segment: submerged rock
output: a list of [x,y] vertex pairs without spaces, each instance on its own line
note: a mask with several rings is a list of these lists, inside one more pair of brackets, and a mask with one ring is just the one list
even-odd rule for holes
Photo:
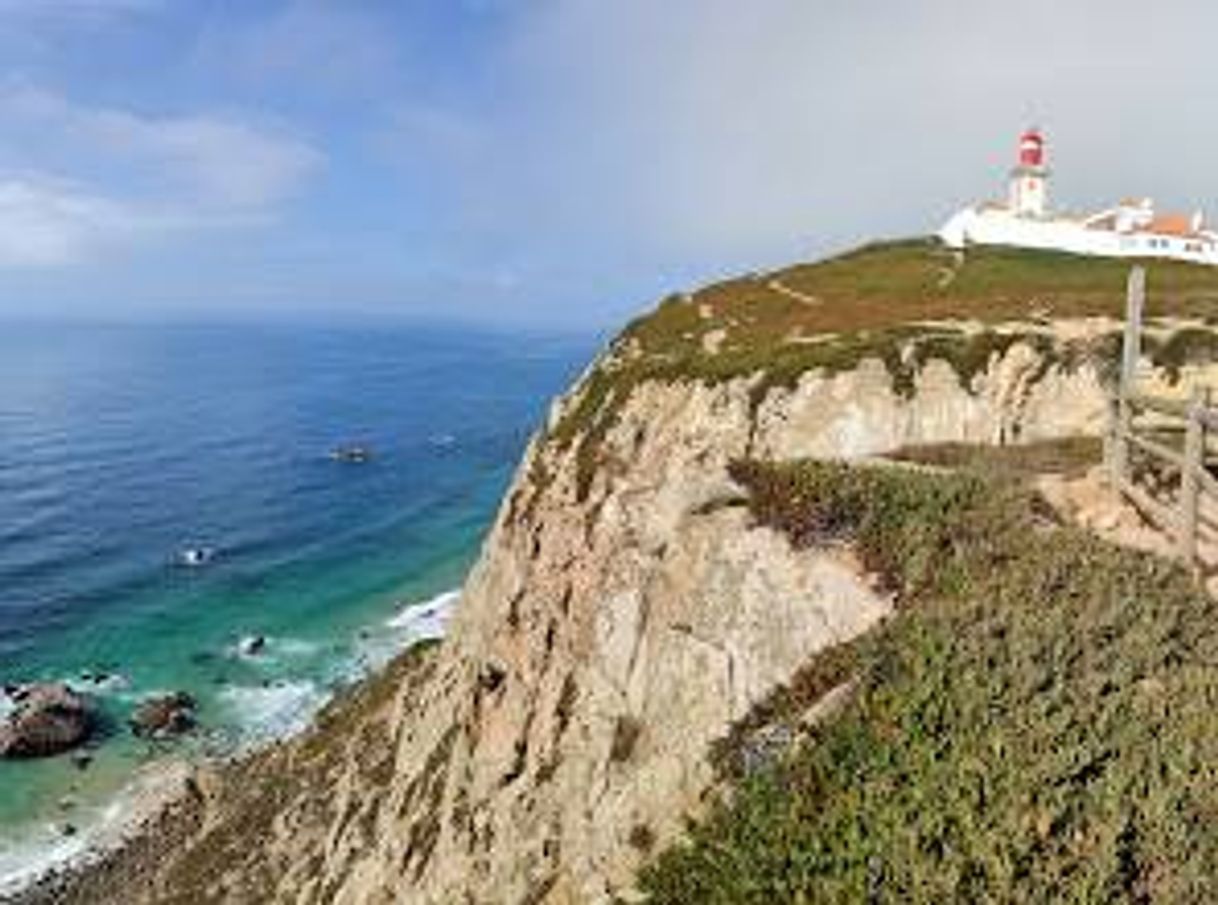
[[16,706],[0,726],[0,758],[34,758],[52,756],[72,749],[87,741],[96,726],[96,715],[88,699],[60,682],[25,686],[9,696]]
[[332,460],[342,462],[360,464],[368,462],[373,458],[373,452],[370,447],[358,444],[347,444],[332,449],[329,455]]
[[189,731],[197,725],[196,714],[196,702],[192,696],[184,692],[176,692],[169,694],[157,696],[144,701],[134,712],[130,720],[131,728],[135,735],[146,738],[159,739],[177,736]]
[[216,548],[209,546],[183,548],[178,553],[176,559],[178,565],[191,568],[201,567],[209,564],[215,558]]
[[243,638],[239,643],[238,648],[241,655],[246,656],[256,656],[260,654],[265,650],[267,642],[265,637],[261,635],[254,635]]

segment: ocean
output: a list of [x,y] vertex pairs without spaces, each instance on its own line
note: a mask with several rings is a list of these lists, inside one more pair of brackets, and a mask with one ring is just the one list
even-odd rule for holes
[[[132,326],[0,324],[0,683],[61,679],[96,696],[106,728],[91,765],[82,771],[68,758],[0,762],[0,887],[44,858],[68,855],[86,842],[89,827],[110,818],[132,776],[156,760],[238,749],[303,727],[327,696],[419,637],[441,632],[445,607],[473,560],[516,463],[551,397],[562,390],[594,349],[594,338],[436,327]],[[125,723],[133,706],[151,693],[182,690],[198,699],[201,730],[177,744],[135,740]],[[347,444],[366,445],[373,453],[366,463],[335,460],[330,451]],[[180,552],[191,547],[215,551],[203,566],[182,566]],[[266,639],[257,655],[243,651],[243,639]]]

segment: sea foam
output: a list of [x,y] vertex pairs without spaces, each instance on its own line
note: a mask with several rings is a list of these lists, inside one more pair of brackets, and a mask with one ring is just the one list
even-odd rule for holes
[[461,589],[453,589],[442,593],[424,602],[406,606],[385,623],[388,627],[401,631],[411,636],[405,640],[409,642],[443,637],[451,614],[461,594]]
[[400,652],[421,641],[444,637],[453,610],[462,593],[459,588],[441,593],[425,601],[409,604],[402,604],[398,612],[384,623],[385,632],[365,633],[355,645],[354,656],[337,678],[340,683],[358,680],[362,676],[381,668]]
[[301,731],[307,727],[312,718],[324,703],[327,696],[324,690],[312,681],[299,680],[274,683],[264,686],[233,686],[223,689],[218,696],[221,704],[238,727],[242,743],[256,743],[284,737]]
[[0,901],[20,892],[52,871],[94,862],[119,845],[168,802],[176,797],[190,768],[183,762],[168,762],[148,766],[135,775],[115,797],[105,804],[89,806],[74,814],[70,822],[78,829],[74,835],[64,835],[60,823],[46,822],[10,828],[0,839]]
[[78,859],[88,850],[89,842],[85,835],[66,837],[49,824],[35,829],[23,828],[22,838],[10,842],[7,838],[0,841],[0,898],[15,894],[51,870]]

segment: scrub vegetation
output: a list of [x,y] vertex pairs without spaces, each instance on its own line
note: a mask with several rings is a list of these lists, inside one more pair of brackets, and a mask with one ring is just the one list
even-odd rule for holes
[[[898,596],[900,607],[887,623],[848,647],[834,648],[824,669],[808,664],[809,686],[820,690],[853,676],[849,702],[781,756],[749,772],[718,749],[731,792],[678,844],[659,855],[641,874],[641,887],[649,903],[898,902],[1209,902],[1218,883],[1218,709],[1218,604],[1196,589],[1187,571],[1163,560],[1114,547],[1050,519],[1025,484],[994,469],[941,473],[808,462],[785,464],[742,462],[732,468],[757,522],[779,528],[797,548],[847,542]],[[766,720],[796,720],[796,695],[767,702]]]

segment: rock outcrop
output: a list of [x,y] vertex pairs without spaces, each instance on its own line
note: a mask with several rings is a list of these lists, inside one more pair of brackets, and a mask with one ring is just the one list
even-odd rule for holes
[[[636,387],[592,451],[539,438],[530,447],[468,581],[446,642],[377,704],[345,707],[341,743],[332,724],[270,753],[258,766],[200,778],[174,854],[142,865],[140,883],[161,892],[152,899],[366,903],[601,903],[630,894],[633,876],[650,851],[678,835],[685,815],[699,813],[717,779],[707,754],[712,743],[819,651],[856,637],[885,617],[893,605],[845,548],[796,552],[779,533],[751,524],[726,467],[738,456],[865,456],[908,444],[1026,439],[1099,432],[1104,422],[1105,398],[1097,371],[1086,365],[1068,370],[1040,361],[1031,346],[1011,344],[966,385],[946,363],[932,361],[918,373],[913,394],[898,394],[878,361],[833,374],[811,372],[757,400],[750,380],[646,382]],[[579,404],[587,380],[552,408],[547,435]],[[581,488],[576,457],[592,455],[597,467]],[[261,814],[259,848],[247,844],[251,814]]]
[[[605,902],[624,894],[649,847],[670,841],[715,782],[706,756],[709,744],[817,651],[859,635],[885,616],[891,605],[845,551],[794,553],[782,537],[748,523],[726,469],[737,456],[858,457],[907,445],[951,441],[995,442],[1100,432],[1105,420],[1105,394],[1095,370],[1046,368],[1029,347],[1017,343],[966,387],[944,362],[932,362],[919,374],[913,395],[901,396],[878,361],[835,375],[813,372],[755,404],[750,381],[650,383],[637,387],[596,450],[597,469],[581,502],[572,448],[534,444],[471,577],[438,670],[445,692],[399,741],[398,770],[445,754],[444,793],[433,802],[441,827],[429,851],[408,850],[409,823],[386,820],[375,834],[377,849],[347,867],[340,901],[372,901],[406,879],[420,902],[442,902],[456,888],[475,902]],[[579,401],[578,389],[552,412],[551,428]]]
[[151,739],[163,739],[175,737],[192,730],[196,725],[196,703],[192,696],[184,692],[176,692],[153,697],[141,703],[134,711],[130,719],[130,726],[135,735]]
[[15,706],[0,727],[0,757],[17,759],[48,757],[68,751],[86,742],[96,726],[96,713],[86,697],[71,690],[66,684],[49,683],[17,687],[10,696]]
[[[919,242],[878,245],[829,261],[729,281],[669,299],[625,331],[560,401],[526,454],[469,578],[446,640],[437,649],[409,654],[327,710],[314,730],[235,765],[199,773],[180,802],[141,839],[77,883],[54,887],[49,902],[160,901],[339,903],[601,903],[630,898],[637,867],[680,832],[685,814],[699,814],[719,781],[708,754],[714,742],[819,653],[869,631],[896,605],[845,547],[794,551],[784,536],[751,523],[727,468],[735,458],[862,458],[907,446],[948,442],[1011,443],[1101,433],[1108,413],[1104,378],[1117,358],[1124,265],[984,251],[943,283],[941,248]],[[1214,358],[1209,284],[1192,272],[1155,283],[1157,378]],[[851,693],[844,682],[802,715],[811,722]],[[757,733],[745,759],[765,758],[782,734]]]

